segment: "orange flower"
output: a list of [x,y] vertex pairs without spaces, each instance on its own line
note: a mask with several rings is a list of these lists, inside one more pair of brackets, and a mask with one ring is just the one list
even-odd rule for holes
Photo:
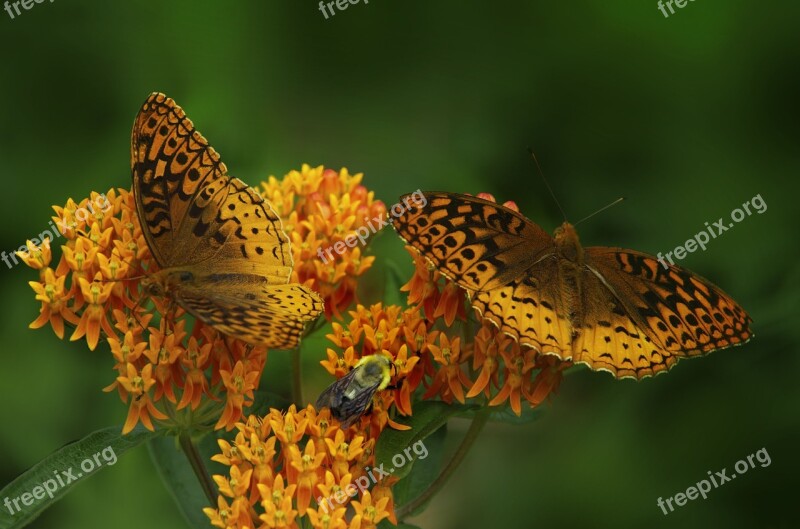
[[252,474],[252,468],[242,471],[237,467],[231,467],[230,478],[218,475],[212,476],[217,485],[219,492],[223,495],[232,498],[236,498],[242,496],[250,490],[250,481]]
[[328,511],[321,507],[318,509],[310,509],[306,512],[313,527],[321,529],[346,529],[348,525],[344,518],[347,508],[341,507]]
[[443,317],[446,325],[450,328],[457,317],[462,320],[466,320],[465,301],[465,291],[459,287],[454,283],[448,281],[443,290],[433,314],[433,319]]
[[356,435],[348,442],[345,441],[345,435],[343,431],[338,430],[333,439],[327,438],[325,441],[327,445],[328,452],[332,457],[332,461],[330,465],[336,478],[340,478],[347,474],[351,466],[351,462],[363,453],[362,444],[364,440],[363,436]]
[[480,367],[480,373],[467,394],[467,398],[472,398],[483,392],[488,397],[490,393],[490,381],[496,386],[499,363],[498,357],[499,351],[511,345],[512,339],[506,335],[498,332],[496,328],[486,320],[475,338],[473,367],[476,369]]
[[297,411],[294,405],[291,405],[288,411],[284,414],[276,410],[269,415],[269,423],[274,434],[282,444],[289,446],[297,444],[302,438],[309,423],[309,419],[305,417],[305,410]]
[[331,470],[325,470],[325,483],[317,483],[317,488],[320,495],[317,499],[317,503],[322,511],[328,513],[334,512],[335,508],[334,502],[339,505],[347,505],[350,498],[347,492],[348,490],[352,491],[352,473],[344,473],[338,480]]
[[260,373],[254,370],[246,371],[245,364],[241,361],[237,361],[232,371],[222,370],[220,372],[224,385],[227,389],[225,410],[220,417],[215,427],[218,428],[225,427],[226,430],[231,430],[234,426],[235,422],[242,417],[242,407],[251,405],[254,397],[253,391],[257,388],[257,380]]
[[209,507],[203,508],[203,512],[209,517],[212,525],[221,529],[248,527],[251,521],[249,515],[249,505],[241,499],[237,499],[229,504],[223,496],[219,496],[217,510]]
[[310,503],[311,498],[319,478],[319,469],[326,456],[326,453],[317,453],[315,445],[312,441],[308,441],[302,455],[296,445],[289,446],[289,453],[290,463],[296,472],[297,486],[297,507],[300,515],[304,515]]
[[428,398],[439,393],[445,402],[451,402],[453,397],[461,403],[465,403],[463,387],[470,387],[472,383],[460,366],[461,356],[460,338],[456,337],[451,341],[445,334],[439,334],[439,346],[429,345],[433,358],[442,366],[438,370],[431,385],[425,393],[424,398]]
[[291,171],[281,181],[271,176],[262,185],[262,195],[272,203],[281,216],[286,219],[285,230],[291,234],[293,255],[296,265],[290,281],[309,285],[325,299],[326,318],[340,315],[355,299],[356,280],[372,266],[375,257],[362,257],[360,242],[354,238],[355,230],[366,228],[370,236],[375,231],[370,227],[372,220],[386,216],[386,208],[382,202],[374,199],[374,193],[361,186],[362,174],[351,175],[345,167],[339,171],[303,164],[301,171]]
[[408,305],[420,305],[424,308],[424,312],[429,321],[435,320],[435,312],[440,300],[439,280],[441,276],[429,262],[410,246],[405,246],[406,249],[412,257],[415,267],[414,274],[410,280],[399,289],[402,291],[409,292],[408,301]]
[[125,434],[133,430],[137,423],[141,422],[150,430],[154,429],[150,415],[157,420],[164,420],[169,418],[156,408],[147,392],[156,382],[152,375],[152,364],[147,364],[139,373],[132,364],[127,364],[126,376],[118,376],[117,380],[127,393],[134,396],[130,404],[128,416],[123,427],[122,433]]
[[205,375],[205,371],[208,365],[212,344],[206,343],[200,346],[196,338],[193,336],[190,336],[186,353],[181,359],[183,366],[187,369],[185,381],[183,387],[183,394],[181,399],[176,408],[180,410],[191,403],[191,409],[196,410],[199,406],[201,402],[201,397],[209,393],[208,381]]
[[[297,486],[293,484],[288,486],[285,485],[283,474],[279,474],[273,478],[269,478],[259,483],[257,487],[260,497],[263,502],[270,502],[277,507],[281,506],[286,498],[290,499],[294,497]],[[275,441],[274,437],[269,440]],[[231,470],[233,473],[235,466]],[[270,483],[270,485],[263,484]],[[253,454],[252,450],[250,453]]]
[[572,366],[572,362],[565,362],[552,355],[540,355],[536,360],[536,368],[541,369],[532,382],[530,391],[526,392],[525,396],[532,406],[537,406],[557,390],[563,377],[563,371]]
[[83,299],[89,303],[82,315],[77,327],[70,338],[71,342],[79,339],[85,335],[90,350],[94,350],[99,340],[101,328],[109,336],[116,336],[107,320],[104,304],[108,299],[114,284],[90,282],[82,277],[78,277]]
[[28,282],[36,294],[36,300],[42,301],[39,317],[30,324],[28,328],[37,329],[49,322],[58,338],[64,338],[64,320],[76,326],[80,320],[69,308],[68,303],[72,296],[71,292],[65,290],[65,276],[56,277],[52,269],[48,267],[43,270],[43,282]]
[[42,241],[41,245],[35,245],[31,240],[26,241],[26,245],[29,251],[17,251],[16,253],[22,260],[25,264],[34,269],[42,269],[49,266],[52,256],[50,245],[50,239],[47,238]]
[[504,383],[499,392],[489,403],[490,406],[496,406],[508,399],[511,407],[515,414],[519,416],[521,411],[520,399],[524,391],[527,392],[531,382],[530,378],[527,374],[535,367],[531,357],[536,353],[531,349],[527,349],[525,355],[515,354],[507,349],[500,352],[505,362],[505,370]]
[[389,497],[384,497],[373,502],[372,497],[369,491],[365,491],[361,501],[353,501],[356,513],[350,525],[350,529],[374,529],[382,519],[389,517],[390,513],[386,510],[389,502]]
[[116,338],[109,338],[109,343],[111,351],[118,363],[118,366],[123,366],[137,361],[147,347],[147,342],[137,342],[132,331],[127,331],[122,342]]

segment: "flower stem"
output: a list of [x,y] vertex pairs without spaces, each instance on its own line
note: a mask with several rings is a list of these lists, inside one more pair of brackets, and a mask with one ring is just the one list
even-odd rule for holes
[[188,432],[183,430],[179,435],[179,443],[189,462],[203,490],[211,505],[214,506],[217,504],[217,492],[214,484],[210,476],[207,471],[202,459]]
[[292,375],[291,386],[291,401],[301,408],[304,404],[302,392],[302,367],[301,362],[302,358],[300,345],[291,351],[291,371]]
[[408,503],[397,509],[396,514],[398,520],[402,520],[409,515],[425,504],[436,494],[443,488],[447,481],[463,460],[476,440],[489,418],[491,412],[489,405],[485,405],[477,411],[465,436],[445,468],[429,487],[420,495]]

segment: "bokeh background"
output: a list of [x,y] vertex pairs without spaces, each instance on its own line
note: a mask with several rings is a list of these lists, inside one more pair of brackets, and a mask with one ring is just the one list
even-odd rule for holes
[[[568,377],[540,420],[522,426],[490,425],[444,491],[415,522],[423,528],[695,527],[796,528],[800,437],[797,326],[800,273],[798,266],[798,81],[797,4],[764,5],[753,2],[696,1],[665,19],[654,0],[635,2],[362,2],[326,20],[314,2],[173,2],[60,0],[38,4],[13,20],[0,10],[0,175],[0,250],[11,251],[47,227],[53,205],[129,183],[129,135],[133,117],[150,91],[163,91],[178,101],[222,156],[232,174],[252,184],[309,162],[365,173],[365,184],[390,205],[399,194],[417,189],[494,193],[500,201],[514,199],[527,216],[550,231],[564,220],[527,154],[532,146],[556,195],[572,222],[623,195],[627,201],[580,225],[581,242],[665,253],[758,193],[768,205],[766,213],[751,216],[680,263],[713,280],[751,312],[756,339],[744,346],[680,364],[667,375],[637,383],[583,370]],[[109,351],[60,341],[48,330],[27,330],[39,307],[26,281],[36,279],[32,270],[0,264],[3,309],[0,425],[0,487],[58,447],[96,429],[122,423],[126,411],[116,396],[100,392],[114,377]],[[38,527],[187,528],[155,471],[143,446],[79,486],[32,525]],[[655,503],[764,447],[773,461],[665,516]],[[410,271],[410,260],[390,231],[374,240],[372,251]],[[323,350],[307,361],[307,373],[317,369]],[[455,419],[450,430],[463,431],[467,426]]]

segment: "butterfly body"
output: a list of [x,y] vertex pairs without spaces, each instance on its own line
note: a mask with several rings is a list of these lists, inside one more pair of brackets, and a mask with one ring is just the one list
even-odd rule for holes
[[154,93],[145,102],[135,120],[131,140],[131,160],[134,195],[139,219],[150,251],[160,268],[142,282],[147,293],[170,298],[198,319],[220,331],[252,344],[278,348],[291,348],[297,345],[305,323],[318,317],[323,307],[321,298],[306,286],[288,283],[293,267],[288,236],[284,233],[280,219],[268,203],[253,189],[240,180],[229,176],[226,166],[178,105],[164,94]]
[[751,336],[749,315],[719,288],[698,275],[675,265],[664,268],[654,257],[633,250],[605,247],[582,247],[574,227],[566,222],[551,236],[517,212],[480,198],[450,193],[427,192],[428,205],[409,209],[393,224],[402,238],[429,260],[437,270],[466,290],[477,312],[524,346],[624,378],[643,378],[668,370],[681,358],[694,356],[746,342]]

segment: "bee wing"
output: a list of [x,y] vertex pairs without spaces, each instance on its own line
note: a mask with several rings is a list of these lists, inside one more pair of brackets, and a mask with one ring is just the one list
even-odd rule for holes
[[372,398],[376,391],[377,386],[373,386],[365,389],[355,395],[352,400],[344,399],[339,407],[338,412],[335,416],[342,422],[342,428],[347,428],[363,415],[372,401]]
[[330,384],[319,396],[316,402],[315,406],[318,410],[323,407],[327,407],[332,410],[337,409],[341,404],[344,393],[349,385],[355,374],[355,370],[351,370],[348,374]]

